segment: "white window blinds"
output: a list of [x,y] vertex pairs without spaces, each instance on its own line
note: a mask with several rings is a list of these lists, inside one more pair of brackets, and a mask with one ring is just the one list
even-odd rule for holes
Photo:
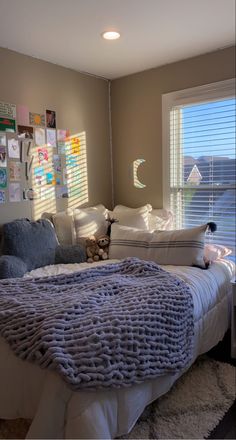
[[235,98],[231,96],[227,98],[210,100],[171,106],[169,113],[169,155],[169,165],[170,207],[174,215],[176,228],[187,228],[211,221],[217,222],[217,232],[210,238],[216,243],[224,245],[232,249],[235,255],[235,141]]

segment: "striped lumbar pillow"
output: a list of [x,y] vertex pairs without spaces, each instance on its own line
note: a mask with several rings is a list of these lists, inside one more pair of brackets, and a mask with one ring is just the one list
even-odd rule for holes
[[111,237],[109,256],[112,259],[119,259],[129,257],[137,257],[141,259],[154,261],[159,264],[166,265],[174,265],[197,266],[203,268],[207,267],[204,260],[204,245],[205,233],[211,225],[205,224],[201,226],[189,229],[166,231],[153,231],[153,232],[112,224]]

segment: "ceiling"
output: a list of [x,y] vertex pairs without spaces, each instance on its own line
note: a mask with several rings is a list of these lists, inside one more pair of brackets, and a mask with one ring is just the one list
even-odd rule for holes
[[[112,79],[226,47],[234,44],[235,38],[235,0],[0,0],[0,46],[9,49],[60,65],[106,78]],[[106,41],[101,38],[101,33],[108,28],[121,31],[121,38],[116,41]]]

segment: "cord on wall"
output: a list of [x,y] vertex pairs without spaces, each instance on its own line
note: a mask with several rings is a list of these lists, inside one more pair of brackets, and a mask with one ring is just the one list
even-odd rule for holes
[[109,96],[108,98],[109,102],[108,106],[109,104],[109,141],[110,151],[111,169],[111,187],[112,195],[111,193],[112,205],[112,209],[114,209],[114,176],[113,159],[113,155],[112,136],[112,130],[111,111],[111,82],[109,79],[108,84],[108,90]]

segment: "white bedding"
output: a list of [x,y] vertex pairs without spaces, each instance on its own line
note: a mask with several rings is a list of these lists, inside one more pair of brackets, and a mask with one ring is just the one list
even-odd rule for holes
[[[1,391],[0,404],[0,418],[15,418],[20,417],[34,419],[28,434],[28,438],[112,438],[125,434],[130,430],[145,407],[149,403],[168,391],[177,378],[182,374],[168,375],[127,388],[116,390],[72,392],[57,374],[48,370],[42,370],[36,365],[21,360],[15,356],[4,340],[0,337],[0,387]],[[193,362],[198,355],[207,351],[215,345],[222,339],[229,325],[230,281],[233,275],[234,266],[231,261],[221,260],[213,264],[209,270],[202,270],[197,268],[180,266],[165,266],[164,268],[185,280],[189,285],[193,296],[195,329]],[[32,271],[25,277],[54,275],[61,273],[68,273],[90,267],[87,263],[77,264],[50,266]],[[115,260],[104,261],[94,264],[109,264]]]

